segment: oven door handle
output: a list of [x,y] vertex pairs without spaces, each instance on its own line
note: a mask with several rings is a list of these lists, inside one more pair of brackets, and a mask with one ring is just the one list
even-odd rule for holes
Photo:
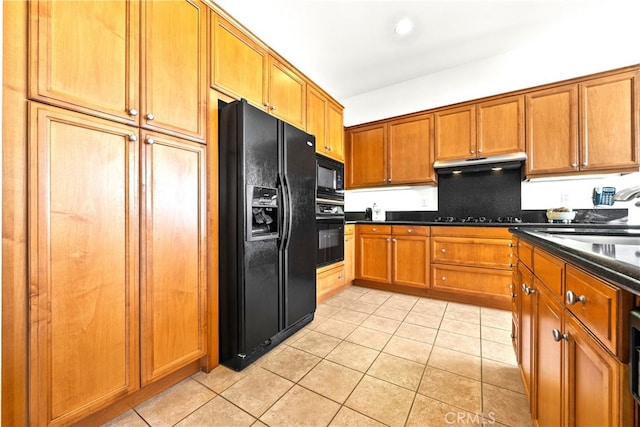
[[318,221],[327,220],[336,220],[336,219],[340,220],[344,220],[345,217],[341,215],[330,215],[328,216],[316,216],[316,220]]

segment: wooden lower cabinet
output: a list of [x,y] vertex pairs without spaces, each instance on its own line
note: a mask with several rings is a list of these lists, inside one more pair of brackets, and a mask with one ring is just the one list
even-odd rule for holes
[[67,425],[81,420],[133,393],[148,383],[182,368],[205,354],[205,225],[204,146],[148,133],[141,139],[136,128],[32,102],[29,119],[29,207],[30,301],[29,385],[30,395],[29,419],[32,425]]
[[345,282],[344,277],[345,273],[343,261],[333,264],[317,269],[316,283],[317,291],[317,302],[318,304],[337,293],[345,287]]
[[355,249],[356,245],[355,236],[355,224],[345,224],[344,249],[344,268],[345,274],[344,279],[345,285],[350,285],[355,277]]
[[[575,312],[591,321],[597,317],[603,325],[621,321],[615,329],[628,330],[628,325],[619,319],[627,315],[630,308],[629,294],[616,289],[618,296],[602,304],[608,308],[606,316],[594,316],[589,310],[599,313],[598,299],[603,296],[594,290],[607,290],[615,288],[594,276],[589,276],[552,254],[539,251],[539,247],[533,247],[533,273],[519,260],[518,275],[521,285],[521,301],[517,316],[520,323],[518,342],[520,353],[519,361],[524,383],[528,393],[532,417],[536,426],[627,426],[633,424],[634,403],[629,390],[627,356],[624,352],[616,354],[616,349],[628,350],[628,338],[618,334],[617,345],[612,346],[606,338],[599,338],[599,332],[591,330],[590,324],[583,321]],[[566,295],[558,295],[559,288],[568,291],[585,290],[586,302],[572,304]],[[577,285],[589,282],[591,293]],[[545,254],[543,258],[536,256],[536,252]]]
[[356,279],[388,285],[427,289],[429,285],[428,267],[429,263],[429,228],[422,226],[413,226],[358,225],[356,256],[357,260]]

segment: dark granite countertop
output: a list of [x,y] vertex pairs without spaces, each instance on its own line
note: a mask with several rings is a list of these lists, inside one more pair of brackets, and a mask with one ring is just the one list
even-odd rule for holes
[[595,275],[639,296],[640,294],[640,226],[619,226],[587,225],[580,227],[575,223],[560,229],[543,225],[533,226],[526,224],[511,227],[509,231],[525,240]]

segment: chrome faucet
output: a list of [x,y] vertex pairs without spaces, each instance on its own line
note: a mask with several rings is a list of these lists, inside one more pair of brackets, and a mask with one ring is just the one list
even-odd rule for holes
[[636,198],[640,198],[640,186],[634,186],[617,191],[613,197],[613,201],[630,201]]

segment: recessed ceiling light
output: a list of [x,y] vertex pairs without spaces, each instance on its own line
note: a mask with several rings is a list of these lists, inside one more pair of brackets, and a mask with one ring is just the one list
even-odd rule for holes
[[394,29],[394,30],[397,35],[402,36],[406,35],[412,31],[413,29],[413,23],[410,19],[406,18],[399,20]]

